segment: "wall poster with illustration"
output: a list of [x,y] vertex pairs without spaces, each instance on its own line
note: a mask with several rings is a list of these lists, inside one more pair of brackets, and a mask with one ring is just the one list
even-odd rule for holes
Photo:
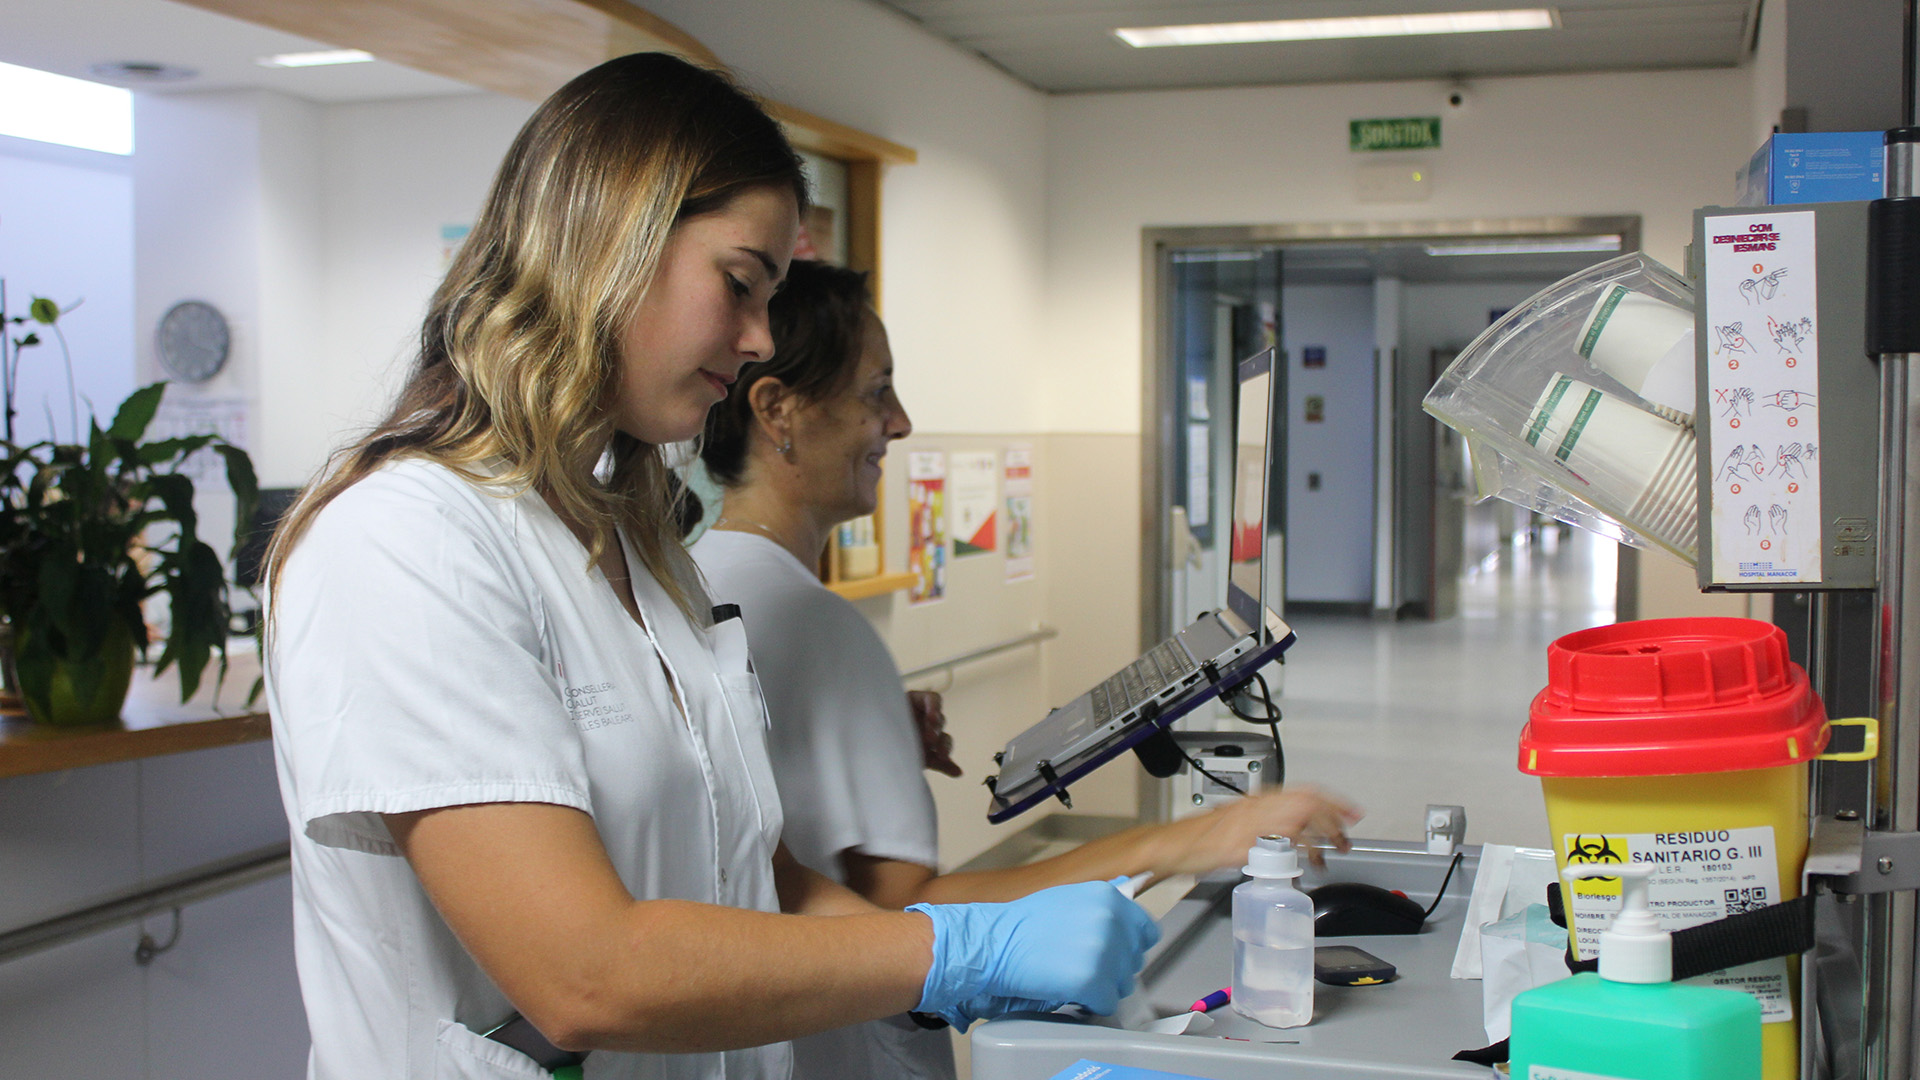
[[1005,509],[1006,561],[1005,573],[1007,581],[1028,580],[1036,575],[1033,545],[1033,484],[1031,447],[1023,444],[1009,445],[1005,451],[1003,491]]
[[946,513],[946,454],[936,451],[913,451],[908,454],[908,517],[909,545],[906,570],[914,576],[909,589],[909,602],[916,605],[938,601],[945,596],[947,578],[948,540]]

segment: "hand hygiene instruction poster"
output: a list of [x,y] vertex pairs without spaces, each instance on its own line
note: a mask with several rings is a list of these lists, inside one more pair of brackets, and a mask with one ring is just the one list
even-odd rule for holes
[[1712,578],[1719,583],[1816,582],[1822,580],[1818,375],[1819,362],[1814,213],[1805,211],[1706,218],[1705,294],[1708,328],[1708,410],[1695,424],[1707,430],[1712,476]]
[[946,456],[938,451],[915,451],[908,454],[908,520],[909,542],[907,569],[914,577],[909,589],[909,603],[916,604],[934,602],[944,597],[947,575]]

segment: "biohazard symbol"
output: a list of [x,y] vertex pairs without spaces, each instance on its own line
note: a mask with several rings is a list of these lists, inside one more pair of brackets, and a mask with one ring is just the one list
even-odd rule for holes
[[[1610,837],[1602,835],[1572,835],[1567,838],[1567,861],[1569,865],[1600,864],[1621,864],[1629,861],[1625,837]],[[1590,896],[1621,896],[1621,880],[1617,877],[1602,877],[1574,881],[1573,886],[1576,894]]]
[[[1578,865],[1601,863],[1622,863],[1626,861],[1624,855],[1614,849],[1614,839],[1604,836],[1589,837],[1582,835],[1577,835],[1572,838],[1568,851],[1568,863]],[[1611,878],[1598,878],[1589,880],[1616,880]]]

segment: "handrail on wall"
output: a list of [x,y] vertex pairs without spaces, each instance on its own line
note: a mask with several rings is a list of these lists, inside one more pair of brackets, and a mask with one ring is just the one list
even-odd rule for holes
[[[191,869],[140,888],[117,894],[96,903],[0,934],[0,964],[171,910],[178,916],[178,909],[290,871],[290,845],[280,843]],[[1043,624],[1025,634],[957,655],[902,673],[904,682],[1057,637],[1058,629]],[[144,963],[173,943],[157,945],[145,937],[135,955]]]
[[[0,963],[79,939],[172,909],[178,919],[178,909],[290,871],[290,844],[281,843],[197,867],[79,909],[0,934]],[[144,936],[135,956],[143,963],[173,943],[156,946]]]
[[1026,645],[1039,643],[1058,636],[1059,630],[1041,623],[1031,632],[955,656],[902,673],[902,681],[909,681],[966,663],[982,659]]

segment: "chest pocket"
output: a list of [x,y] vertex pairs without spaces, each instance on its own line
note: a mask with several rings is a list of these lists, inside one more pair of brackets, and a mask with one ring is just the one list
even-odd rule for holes
[[759,824],[763,837],[769,838],[768,850],[777,842],[782,822],[778,793],[768,753],[766,735],[769,722],[760,685],[755,674],[748,672],[740,674],[720,674],[718,679],[731,719],[729,727],[734,745],[744,765],[759,815]]
[[744,627],[738,617],[724,619],[707,630],[716,666],[715,680],[727,713],[726,738],[730,750],[737,753],[766,857],[770,857],[779,840],[783,820],[767,747],[768,717],[760,684],[750,665]]

